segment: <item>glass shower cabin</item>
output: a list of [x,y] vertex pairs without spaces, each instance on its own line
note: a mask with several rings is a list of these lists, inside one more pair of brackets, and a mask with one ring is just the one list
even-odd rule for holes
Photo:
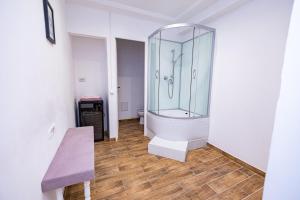
[[163,27],[149,36],[148,51],[149,55],[148,72],[148,93],[147,134],[151,137],[177,142],[187,142],[187,149],[197,148],[206,143],[208,135],[210,91],[212,71],[215,29],[201,25],[189,24],[174,24]]

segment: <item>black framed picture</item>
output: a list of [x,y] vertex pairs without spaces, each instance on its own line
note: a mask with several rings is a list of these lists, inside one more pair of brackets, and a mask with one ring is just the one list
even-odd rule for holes
[[56,43],[55,34],[54,17],[54,14],[53,9],[48,0],[43,0],[44,14],[45,20],[46,38],[53,44],[55,44]]

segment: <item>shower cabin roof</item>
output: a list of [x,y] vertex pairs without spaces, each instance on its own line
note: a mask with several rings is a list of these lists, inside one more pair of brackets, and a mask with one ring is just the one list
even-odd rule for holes
[[195,34],[194,36],[197,37],[204,34],[215,31],[215,29],[201,25],[193,24],[184,23],[180,24],[175,24],[169,25],[162,27],[154,32],[149,36],[149,38],[154,37],[158,39],[160,38],[159,32],[160,34],[161,32],[161,39],[164,40],[180,43],[183,43],[193,38],[193,28],[195,27]]

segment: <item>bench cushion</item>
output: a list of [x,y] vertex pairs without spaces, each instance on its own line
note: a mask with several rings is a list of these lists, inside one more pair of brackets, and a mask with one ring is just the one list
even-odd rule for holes
[[45,192],[53,190],[67,186],[91,180],[95,178],[94,155],[94,135],[93,126],[87,127],[73,128],[69,128],[63,139],[41,183],[42,191]]

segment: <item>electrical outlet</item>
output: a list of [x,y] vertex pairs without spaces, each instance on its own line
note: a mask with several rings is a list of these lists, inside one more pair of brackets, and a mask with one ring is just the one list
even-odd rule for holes
[[55,130],[55,123],[53,123],[50,127],[48,131],[49,134],[52,135],[54,134]]

